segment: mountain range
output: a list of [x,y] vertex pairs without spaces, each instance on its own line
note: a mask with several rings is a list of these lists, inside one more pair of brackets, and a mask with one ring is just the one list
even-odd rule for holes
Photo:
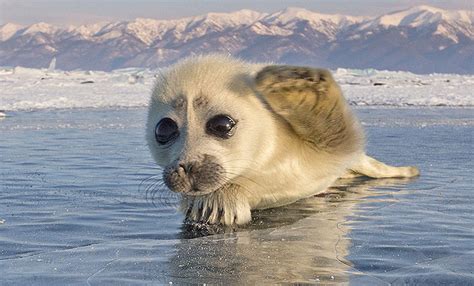
[[230,13],[209,13],[204,15],[173,20],[160,20],[139,18],[129,21],[106,22],[77,26],[57,26],[42,22],[26,26],[9,23],[0,26],[0,66],[48,67],[52,59],[56,57],[56,67],[65,70],[81,69],[86,70],[110,70],[129,67],[159,68],[169,65],[186,56],[219,52],[232,55],[248,60],[324,67],[367,68],[410,71],[416,73],[453,73],[474,74],[474,11],[456,10],[445,10],[428,6],[417,6],[406,10],[393,12],[376,17],[360,17],[322,14],[299,8],[290,8],[270,14],[247,10],[241,10]]

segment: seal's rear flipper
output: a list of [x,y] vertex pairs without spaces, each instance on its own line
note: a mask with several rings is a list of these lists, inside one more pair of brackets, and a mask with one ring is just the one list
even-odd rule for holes
[[347,175],[342,178],[347,178],[356,177],[357,175],[361,175],[373,178],[397,178],[412,177],[420,175],[418,168],[411,166],[398,167],[390,166],[379,161],[371,157],[364,154],[360,158],[350,169]]

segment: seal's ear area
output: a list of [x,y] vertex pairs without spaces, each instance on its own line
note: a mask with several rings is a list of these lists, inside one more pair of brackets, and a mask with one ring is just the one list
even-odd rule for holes
[[360,149],[362,145],[362,136],[348,107],[337,84],[329,71],[322,69],[315,69],[306,67],[282,66],[266,66],[255,75],[255,87],[257,91],[267,102],[270,108],[290,124],[294,131],[306,141],[313,143],[319,149],[331,150],[335,152],[352,152]]

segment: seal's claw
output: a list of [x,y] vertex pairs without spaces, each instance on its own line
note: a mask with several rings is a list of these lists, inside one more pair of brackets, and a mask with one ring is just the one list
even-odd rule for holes
[[244,196],[238,192],[235,186],[227,186],[219,190],[203,196],[190,196],[184,197],[183,202],[182,209],[186,216],[186,220],[191,221],[212,224],[232,225],[235,224],[240,225],[248,223],[251,219],[250,205]]

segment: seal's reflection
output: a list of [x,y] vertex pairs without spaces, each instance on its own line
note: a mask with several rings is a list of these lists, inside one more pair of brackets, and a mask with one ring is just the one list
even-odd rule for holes
[[410,180],[403,179],[368,180],[363,179],[354,179],[350,180],[341,180],[328,193],[303,200],[287,206],[253,213],[254,218],[251,224],[244,228],[233,231],[191,239],[187,238],[200,234],[183,227],[182,238],[176,246],[175,255],[170,259],[168,275],[169,281],[180,283],[188,282],[195,283],[237,283],[241,284],[268,283],[347,283],[347,274],[351,267],[350,262],[344,259],[348,254],[350,243],[348,236],[350,229],[347,218],[355,213],[357,205],[378,194],[376,188],[393,188],[398,190]]

